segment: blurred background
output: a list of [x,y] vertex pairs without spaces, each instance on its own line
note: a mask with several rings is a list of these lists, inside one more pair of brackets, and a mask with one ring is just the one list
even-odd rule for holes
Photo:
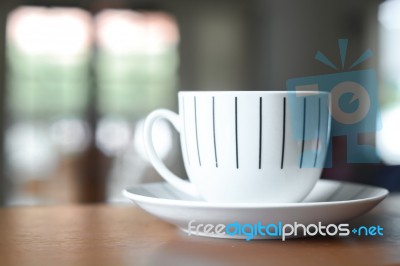
[[[370,134],[363,139],[377,145],[380,164],[347,164],[346,159],[346,139],[338,137],[333,140],[333,167],[324,171],[323,178],[346,180],[384,186],[393,191],[400,189],[400,104],[400,0],[385,1],[369,0],[302,1],[224,0],[213,1],[175,0],[101,0],[95,1],[41,0],[21,1],[1,0],[0,8],[0,205],[62,204],[72,202],[122,202],[121,190],[129,185],[162,180],[149,164],[144,151],[142,136],[143,119],[152,109],[161,108],[177,109],[177,91],[182,90],[285,90],[285,81],[290,78],[331,73],[335,72],[314,59],[316,51],[321,50],[330,58],[339,62],[337,39],[349,38],[348,57],[352,62],[369,47],[375,55],[360,65],[359,69],[376,68],[378,75],[378,89],[383,127],[377,134]],[[185,177],[177,133],[166,123],[158,123],[154,137],[158,153],[175,173]]]

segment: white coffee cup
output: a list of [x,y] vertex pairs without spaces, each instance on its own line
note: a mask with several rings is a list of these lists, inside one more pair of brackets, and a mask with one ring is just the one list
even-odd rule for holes
[[[144,132],[146,150],[153,166],[167,182],[181,191],[194,195],[199,195],[209,202],[230,203],[275,203],[298,202],[305,198],[315,185],[320,176],[327,152],[330,133],[330,101],[328,93],[315,91],[292,92],[278,91],[188,91],[179,93],[179,114],[163,109],[156,110],[149,114],[145,121]],[[189,181],[184,180],[169,171],[157,155],[152,142],[152,130],[154,122],[160,118],[168,120],[180,134],[183,159]]]

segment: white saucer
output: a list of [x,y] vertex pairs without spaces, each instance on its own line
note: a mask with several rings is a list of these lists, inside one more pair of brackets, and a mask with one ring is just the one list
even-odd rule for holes
[[[182,230],[187,232],[189,222],[195,219],[194,225],[203,224],[227,224],[235,222],[242,224],[248,223],[254,224],[260,221],[264,224],[283,222],[283,224],[296,222],[306,225],[320,222],[324,225],[344,222],[364,214],[373,208],[387,196],[388,191],[382,188],[352,183],[328,180],[319,180],[313,190],[302,203],[266,204],[221,204],[211,203],[185,194],[175,189],[167,183],[163,182],[157,183],[143,184],[124,190],[123,194],[149,213],[165,221],[175,225]],[[220,235],[205,235],[192,230],[191,234],[197,235],[220,237]],[[238,238],[246,238],[243,236],[231,236],[226,234],[221,237]]]

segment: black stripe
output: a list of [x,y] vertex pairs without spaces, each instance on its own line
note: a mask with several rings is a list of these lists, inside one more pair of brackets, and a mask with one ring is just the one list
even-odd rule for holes
[[194,105],[195,119],[195,123],[196,139],[197,148],[199,164],[201,167],[201,162],[199,149],[198,136],[197,119],[197,103],[196,96],[194,96]]
[[[325,138],[326,143],[325,144],[327,149],[328,149],[330,144],[331,144],[332,136],[330,134],[330,129],[328,125],[326,128],[326,140]],[[331,114],[330,108],[328,102],[328,107],[323,109],[327,110],[326,111],[327,117],[326,122],[329,126],[329,121],[332,119]],[[329,101],[329,97],[328,99],[326,98],[324,99],[323,97],[324,102],[327,101]]]
[[214,145],[215,161],[216,166],[218,169],[218,162],[217,155],[216,142],[215,125],[215,100],[213,95],[212,100],[212,107],[213,123],[213,131]]
[[260,97],[259,100],[259,169],[261,169],[262,153],[262,97]]
[[283,123],[282,144],[281,161],[281,169],[283,169],[284,158],[285,146],[285,138],[286,132],[285,134],[286,128],[286,97],[284,97],[283,100]]
[[185,148],[188,161],[189,166],[190,164],[190,160],[188,150],[187,138],[186,123],[186,119],[185,104],[184,99],[185,99],[182,95],[182,103],[183,119],[184,134],[185,142]]
[[237,97],[235,97],[235,130],[236,146],[236,166],[238,170],[239,167],[238,150],[238,127],[237,110]]
[[301,153],[300,164],[300,168],[302,168],[303,164],[304,147],[305,145],[305,134],[306,118],[306,97],[304,97],[303,100],[303,125],[302,146]]
[[319,102],[318,100],[318,126],[317,139],[316,150],[314,163],[314,167],[316,167],[317,158],[318,154],[319,143],[320,133],[320,121],[321,113],[320,115],[321,109],[321,98],[318,98]]

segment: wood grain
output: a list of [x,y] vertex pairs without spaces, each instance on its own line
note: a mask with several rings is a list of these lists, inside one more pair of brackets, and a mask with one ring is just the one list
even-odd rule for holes
[[350,221],[350,225],[381,225],[384,229],[384,237],[359,237],[335,238],[319,237],[291,240],[284,242],[279,240],[249,241],[216,239],[188,236],[180,232],[176,228],[153,217],[134,206],[88,205],[53,206],[10,208],[0,209],[0,266],[27,265],[195,265],[366,265],[400,265],[400,196],[391,196],[370,213],[358,219]]

